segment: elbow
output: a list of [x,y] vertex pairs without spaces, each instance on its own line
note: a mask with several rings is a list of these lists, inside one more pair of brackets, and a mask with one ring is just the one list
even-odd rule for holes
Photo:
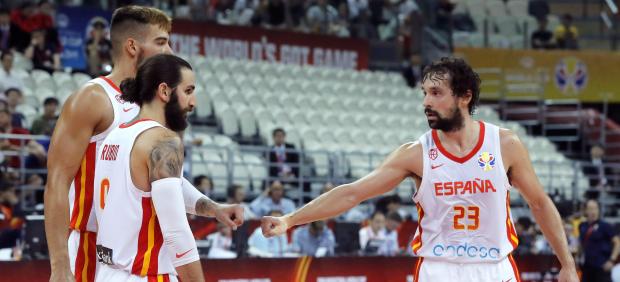
[[550,199],[547,195],[544,194],[540,196],[530,200],[528,203],[530,210],[534,213],[544,212],[548,207],[553,206],[553,204]]

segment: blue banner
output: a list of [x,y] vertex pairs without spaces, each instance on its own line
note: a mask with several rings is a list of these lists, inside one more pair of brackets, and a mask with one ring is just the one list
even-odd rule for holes
[[93,8],[77,7],[72,7],[60,6],[57,11],[56,21],[58,28],[59,36],[63,47],[63,51],[61,55],[61,59],[63,67],[68,67],[77,70],[85,70],[87,67],[87,62],[85,50],[92,28],[92,23],[96,21],[104,21],[108,28],[112,12]]

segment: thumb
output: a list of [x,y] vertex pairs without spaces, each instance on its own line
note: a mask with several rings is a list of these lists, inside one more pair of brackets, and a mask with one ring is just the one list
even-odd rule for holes
[[237,229],[237,224],[231,220],[229,216],[223,216],[218,218],[218,221],[235,230]]

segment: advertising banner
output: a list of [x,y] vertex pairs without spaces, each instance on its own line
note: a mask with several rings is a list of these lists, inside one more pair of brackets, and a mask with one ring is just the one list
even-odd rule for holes
[[207,23],[199,23],[182,20],[174,20],[171,38],[172,47],[175,52],[186,55],[205,55],[206,57],[227,58],[242,60],[277,62],[286,64],[322,66],[349,69],[368,69],[369,45],[367,40],[343,38],[278,30],[271,30],[252,27],[224,26]]
[[93,8],[79,7],[73,7],[59,6],[57,12],[56,17],[56,21],[58,28],[59,36],[63,47],[63,51],[61,55],[61,60],[63,67],[67,67],[79,70],[85,70],[87,67],[87,62],[85,50],[86,43],[90,36],[91,26],[92,22],[96,20],[103,20],[109,27],[109,23],[111,16],[111,12]]
[[[606,96],[610,102],[620,102],[620,88],[616,80],[620,75],[620,54],[609,52],[585,51],[539,50],[516,50],[481,48],[460,48],[455,51],[456,55],[463,57],[476,69],[496,69],[501,72],[482,72],[481,76],[483,88],[481,92],[496,93],[501,90],[509,96],[528,94],[522,88],[516,87],[528,85],[533,86],[538,85],[541,87],[530,87],[532,93],[538,91],[547,99],[579,99],[585,102],[600,102]],[[487,83],[490,81],[500,81],[503,83]],[[486,97],[481,98],[493,99],[497,97]]]

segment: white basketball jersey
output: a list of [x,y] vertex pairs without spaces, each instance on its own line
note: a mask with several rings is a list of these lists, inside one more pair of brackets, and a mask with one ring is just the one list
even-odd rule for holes
[[441,144],[436,130],[427,131],[419,140],[423,147],[423,175],[421,184],[413,198],[419,213],[419,224],[412,245],[415,254],[424,258],[459,263],[497,262],[503,259],[516,248],[518,241],[513,225],[510,213],[509,198],[510,185],[503,165],[500,145],[499,128],[492,124],[480,122],[480,131],[478,143],[470,153],[463,157],[457,157],[449,153]]
[[138,120],[128,124],[124,124],[113,130],[105,140],[97,154],[97,169],[95,175],[95,211],[99,228],[97,236],[97,260],[115,269],[121,269],[136,275],[153,277],[159,274],[176,274],[167,249],[164,245],[163,238],[151,197],[150,192],[145,192],[137,188],[132,181],[130,170],[130,155],[136,139],[143,131],[162,125],[152,120]]
[[112,81],[105,77],[100,77],[88,81],[85,85],[96,84],[103,88],[111,103],[114,115],[114,120],[106,130],[90,138],[90,142],[84,154],[80,167],[75,176],[70,188],[69,198],[70,204],[70,228],[81,232],[86,231],[97,232],[97,227],[94,215],[92,211],[93,202],[94,180],[96,157],[96,153],[106,137],[111,131],[122,123],[132,120],[139,112],[139,106],[133,103],[125,102],[121,99],[121,91]]

